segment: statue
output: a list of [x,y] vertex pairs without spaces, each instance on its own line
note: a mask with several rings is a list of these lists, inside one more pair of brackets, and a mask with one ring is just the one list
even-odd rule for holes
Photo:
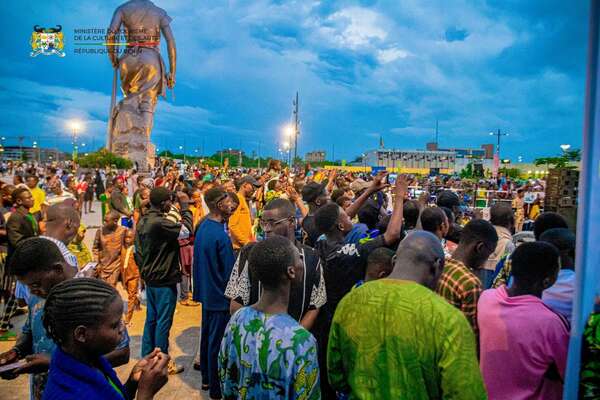
[[[156,6],[150,0],[131,0],[116,8],[107,35],[108,51],[115,73],[113,84],[113,93],[108,128],[108,147],[110,151],[133,161],[139,171],[147,171],[154,166],[155,148],[149,140],[153,125],[154,112],[159,94],[165,98],[166,87],[172,89],[175,84],[176,60],[176,49],[174,37],[170,28],[171,19],[164,10]],[[160,43],[161,31],[167,42],[170,72],[166,74],[164,62],[160,54]],[[121,89],[124,97],[115,107],[117,68],[121,78]],[[123,32],[127,42],[127,48],[122,56],[118,56],[119,46],[115,44],[122,40]]]

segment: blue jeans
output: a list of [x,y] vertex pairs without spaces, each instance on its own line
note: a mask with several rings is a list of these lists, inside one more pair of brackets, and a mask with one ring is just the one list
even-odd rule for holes
[[182,272],[182,280],[180,284],[179,285],[179,300],[182,301],[187,300],[189,295],[191,283],[191,277]]
[[202,379],[202,383],[209,386],[209,396],[212,398],[221,398],[221,392],[220,383],[218,375],[218,355],[226,327],[230,317],[229,311],[209,311],[202,308],[202,321],[200,343],[200,363]]
[[176,285],[162,287],[154,287],[146,286],[147,306],[147,311],[142,340],[142,357],[152,352],[156,347],[160,348],[162,352],[168,354],[169,342],[169,334],[173,321],[173,317],[177,300],[177,289]]

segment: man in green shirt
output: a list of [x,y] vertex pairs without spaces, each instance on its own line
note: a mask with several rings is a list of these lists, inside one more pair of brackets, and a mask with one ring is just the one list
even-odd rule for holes
[[444,252],[438,239],[429,232],[416,231],[403,240],[398,249],[396,263],[389,278],[368,282],[346,295],[338,305],[331,328],[327,358],[328,375],[330,383],[337,392],[359,399],[457,399],[466,400],[487,398],[477,360],[475,339],[472,330],[463,314],[432,291],[436,286],[444,266]]

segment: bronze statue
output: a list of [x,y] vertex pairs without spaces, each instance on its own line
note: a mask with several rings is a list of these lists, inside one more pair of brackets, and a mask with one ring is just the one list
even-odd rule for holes
[[[154,165],[154,146],[149,142],[158,95],[165,96],[166,87],[172,89],[175,84],[176,60],[176,49],[174,37],[170,28],[171,19],[164,10],[156,6],[150,0],[131,0],[118,7],[115,11],[107,34],[108,52],[115,71],[115,79],[113,83],[113,96],[109,126],[109,150],[133,161],[140,171],[146,171]],[[167,41],[170,73],[166,74],[164,62],[160,54],[160,43],[161,31]],[[124,97],[115,107],[116,83],[116,72],[118,68],[121,79],[121,89]],[[128,46],[120,58],[118,54],[119,48],[118,42],[123,40],[123,33]]]

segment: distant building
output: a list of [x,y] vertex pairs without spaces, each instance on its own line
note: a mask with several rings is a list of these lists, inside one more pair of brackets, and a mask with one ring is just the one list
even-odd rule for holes
[[45,163],[57,161],[63,161],[67,159],[65,153],[56,149],[41,148],[37,147],[15,146],[0,146],[0,160],[5,161],[16,161],[20,160],[25,161],[38,161],[42,163]]
[[447,151],[456,153],[456,158],[470,158],[489,159],[493,159],[494,149],[494,144],[485,144],[478,148],[439,148],[437,143],[431,142],[426,144],[426,151]]
[[220,151],[216,153],[219,154],[222,152],[223,155],[225,156],[229,155],[238,157],[241,155],[242,157],[246,155],[245,154],[243,150],[226,148],[227,149],[220,150]]
[[321,150],[316,150],[318,151],[314,151],[306,153],[305,157],[305,161],[310,163],[314,163],[323,162],[326,160],[326,152]]
[[450,169],[454,170],[455,158],[455,153],[448,151],[404,150],[379,149],[369,151],[365,153],[365,157],[361,163],[355,163],[356,166],[361,164],[372,167],[384,167],[390,169],[400,168],[403,169],[442,169],[446,170]]

